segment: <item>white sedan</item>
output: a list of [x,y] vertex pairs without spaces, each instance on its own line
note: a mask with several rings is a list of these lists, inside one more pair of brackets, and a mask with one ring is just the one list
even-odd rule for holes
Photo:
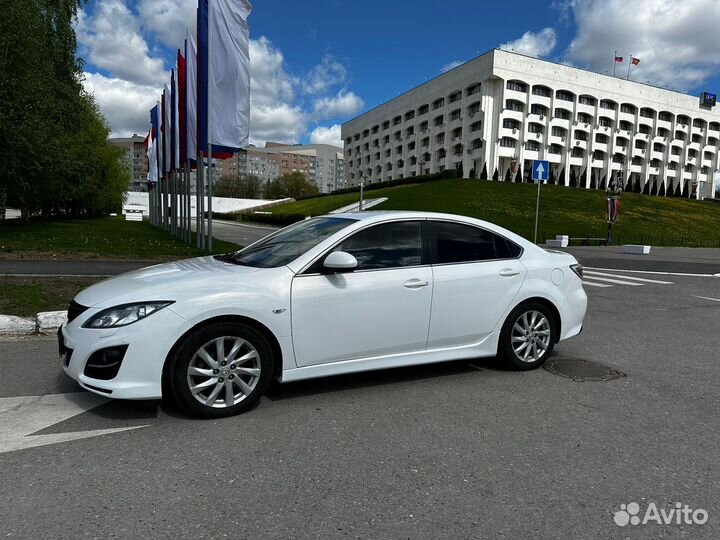
[[540,367],[558,342],[580,333],[588,301],[582,286],[582,268],[572,256],[540,248],[508,230],[480,220],[456,215],[419,212],[367,212],[316,217],[287,227],[236,253],[191,259],[148,267],[101,282],[79,293],[69,306],[68,321],[58,332],[63,370],[84,388],[104,396],[125,399],[154,399],[169,395],[188,413],[208,417],[227,416],[245,411],[258,401],[274,376],[281,382],[385,368],[498,355],[513,368],[525,370]]

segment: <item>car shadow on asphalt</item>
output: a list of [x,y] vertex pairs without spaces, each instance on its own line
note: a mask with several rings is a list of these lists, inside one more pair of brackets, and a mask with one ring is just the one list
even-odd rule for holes
[[495,371],[500,372],[512,370],[496,357],[460,360],[412,366],[384,369],[284,383],[273,382],[265,394],[265,398],[275,401],[350,390],[360,388],[396,384],[402,384],[429,379],[466,374],[481,371]]

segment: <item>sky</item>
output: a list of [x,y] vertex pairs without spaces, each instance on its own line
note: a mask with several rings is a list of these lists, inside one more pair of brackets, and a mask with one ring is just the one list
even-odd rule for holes
[[[618,74],[626,75],[630,54],[641,61],[631,69],[631,79],[697,95],[703,91],[720,91],[720,1],[712,0],[354,0],[270,0],[256,1],[249,19],[251,91],[250,142],[261,147],[266,141],[289,143],[326,143],[341,146],[340,124],[472,58],[497,47],[600,72],[612,73],[614,52],[624,57],[624,64],[617,64]],[[84,61],[85,88],[93,93],[115,137],[148,132],[149,110],[158,98],[189,27],[194,33],[197,0],[89,0],[80,11],[76,24],[79,57]]]

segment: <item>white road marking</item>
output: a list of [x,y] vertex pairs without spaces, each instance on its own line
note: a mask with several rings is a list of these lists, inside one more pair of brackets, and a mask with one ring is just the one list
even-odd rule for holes
[[593,267],[589,267],[583,266],[584,270],[595,270],[617,272],[637,273],[646,274],[664,275],[677,276],[700,277],[720,277],[720,273],[716,274],[708,274],[686,273],[655,271],[633,270],[625,269],[607,268]]
[[595,283],[590,281],[584,280],[581,282],[585,285],[604,288],[611,287],[612,287],[612,285],[601,283]]
[[589,279],[622,285],[635,286],[643,286],[643,284],[629,281],[624,281],[616,279],[611,278],[607,278],[593,275],[594,276],[587,276]]
[[629,276],[619,274],[603,273],[598,272],[594,271],[584,271],[584,274],[588,274],[588,277],[593,278],[596,276],[612,277],[630,280],[650,283],[661,284],[674,284],[674,282],[655,280],[648,279]]
[[707,300],[712,301],[720,302],[720,299],[708,297],[693,295],[694,297]]
[[29,396],[0,398],[0,453],[71,441],[146,427],[148,425],[40,435],[32,434],[108,402],[110,400],[88,392],[64,394],[53,394],[42,396]]

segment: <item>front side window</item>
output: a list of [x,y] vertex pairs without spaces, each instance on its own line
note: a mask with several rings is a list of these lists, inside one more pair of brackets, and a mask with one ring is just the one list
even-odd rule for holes
[[434,255],[433,264],[443,264],[480,261],[518,257],[522,251],[520,247],[509,241],[484,229],[463,224],[444,222],[431,222],[431,243]]
[[355,222],[357,220],[345,218],[323,217],[302,221],[285,228],[261,241],[229,256],[224,259],[235,264],[260,268],[275,268],[288,264],[337,232]]
[[344,251],[353,255],[358,261],[358,270],[382,269],[415,266],[422,264],[422,244],[421,221],[409,221],[407,222],[394,222],[373,226],[358,232],[337,246],[333,251]]

